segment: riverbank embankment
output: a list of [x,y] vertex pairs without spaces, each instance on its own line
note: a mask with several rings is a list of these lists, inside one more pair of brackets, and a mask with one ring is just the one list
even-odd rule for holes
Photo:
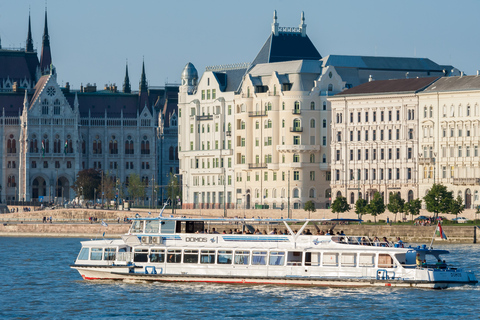
[[[124,223],[124,218],[137,216],[155,216],[159,214],[149,214],[147,210],[125,211],[82,209],[58,209],[54,210],[35,211],[4,214],[0,215],[0,236],[61,237],[80,237],[91,238],[102,237],[105,231],[105,237],[112,238],[117,238],[128,231],[130,223]],[[400,224],[378,224],[374,225],[366,224],[359,224],[337,225],[333,231],[342,231],[346,234],[371,237],[386,237],[392,241],[398,237],[407,242],[430,243],[435,230],[435,226],[414,226],[412,222],[407,222]],[[443,229],[449,239],[441,242],[450,243],[476,243],[480,230],[474,226],[444,226]],[[275,229],[285,231],[285,225],[280,224],[254,224],[254,228],[267,233]],[[233,221],[220,224],[212,225],[208,227],[215,227],[218,232],[229,231],[242,228]],[[205,212],[201,215],[191,210],[188,216],[197,217],[206,217]],[[328,230],[332,225],[319,225],[320,230]],[[52,219],[52,223],[43,221],[43,217]],[[295,230],[300,229],[301,224],[291,226]],[[309,226],[312,233],[316,233],[315,226]],[[100,225],[102,220],[107,223],[108,227]]]

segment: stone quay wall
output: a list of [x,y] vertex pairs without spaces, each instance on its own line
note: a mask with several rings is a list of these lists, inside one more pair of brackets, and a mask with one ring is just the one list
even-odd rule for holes
[[[128,231],[130,223],[123,223],[124,217],[133,217],[137,214],[143,216],[158,216],[158,212],[153,212],[149,215],[148,210],[123,211],[82,209],[59,209],[50,210],[23,212],[4,214],[0,214],[0,236],[70,237],[101,237],[105,231],[105,237],[112,237],[117,238]],[[386,224],[374,225],[357,224],[337,225],[334,230],[335,232],[343,230],[346,235],[366,236],[371,238],[375,236],[386,237],[390,240],[400,237],[403,241],[430,244],[436,226],[415,226],[408,222],[403,225],[390,225]],[[443,240],[435,243],[476,243],[480,230],[473,226],[462,226],[444,226],[443,229],[448,238],[447,242]],[[204,217],[221,216],[224,211],[214,212],[205,210],[201,212],[194,210],[178,210],[175,215],[184,215],[194,217]],[[263,232],[269,232],[275,228],[279,230],[285,230],[285,226],[281,224],[256,224],[252,226]],[[242,228],[233,222],[215,225],[211,224],[210,228],[214,227],[220,232]],[[267,218],[271,216],[254,215],[250,210],[246,218],[257,217]],[[52,217],[52,223],[43,223],[43,217]],[[330,229],[332,225],[319,225],[320,229],[325,230]],[[313,234],[316,230],[313,225],[307,226]],[[295,230],[301,229],[301,224],[291,226]],[[89,217],[95,217],[98,221],[90,223]],[[102,219],[108,223],[108,227],[101,226]],[[330,213],[329,217],[325,212],[326,218],[333,218],[337,216]],[[311,218],[324,218],[316,214],[312,214]],[[292,218],[309,218],[304,215]],[[281,218],[274,216],[271,218]]]

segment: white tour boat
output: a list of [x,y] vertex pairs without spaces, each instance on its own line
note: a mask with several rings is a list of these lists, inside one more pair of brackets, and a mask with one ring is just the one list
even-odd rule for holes
[[[76,269],[85,280],[171,281],[253,284],[307,285],[337,287],[389,286],[431,288],[437,289],[455,286],[476,284],[477,280],[473,272],[447,266],[440,256],[449,253],[445,250],[436,250],[425,246],[404,248],[402,243],[371,242],[367,237],[340,235],[318,235],[304,234],[309,223],[315,228],[326,228],[327,225],[317,225],[326,221],[361,221],[344,219],[201,219],[164,217],[160,216],[156,218],[134,218],[129,232],[120,239],[83,241],[81,250],[72,268]],[[253,229],[249,224],[260,223],[287,230],[286,234],[222,234],[205,232],[206,227],[228,223],[227,228]],[[296,226],[297,231],[292,230],[292,223],[304,223]]]

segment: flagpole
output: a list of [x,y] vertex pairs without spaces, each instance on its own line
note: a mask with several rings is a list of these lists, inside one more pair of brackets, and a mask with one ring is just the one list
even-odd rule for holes
[[438,228],[438,225],[435,225],[435,227],[432,238],[429,248],[430,249],[432,249],[432,247],[434,240],[436,232]]

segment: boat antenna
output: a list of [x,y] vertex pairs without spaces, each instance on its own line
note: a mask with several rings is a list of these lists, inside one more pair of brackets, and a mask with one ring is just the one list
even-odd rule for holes
[[159,214],[159,217],[162,217],[163,212],[165,208],[167,205],[167,200],[164,204],[163,208],[162,209]]

